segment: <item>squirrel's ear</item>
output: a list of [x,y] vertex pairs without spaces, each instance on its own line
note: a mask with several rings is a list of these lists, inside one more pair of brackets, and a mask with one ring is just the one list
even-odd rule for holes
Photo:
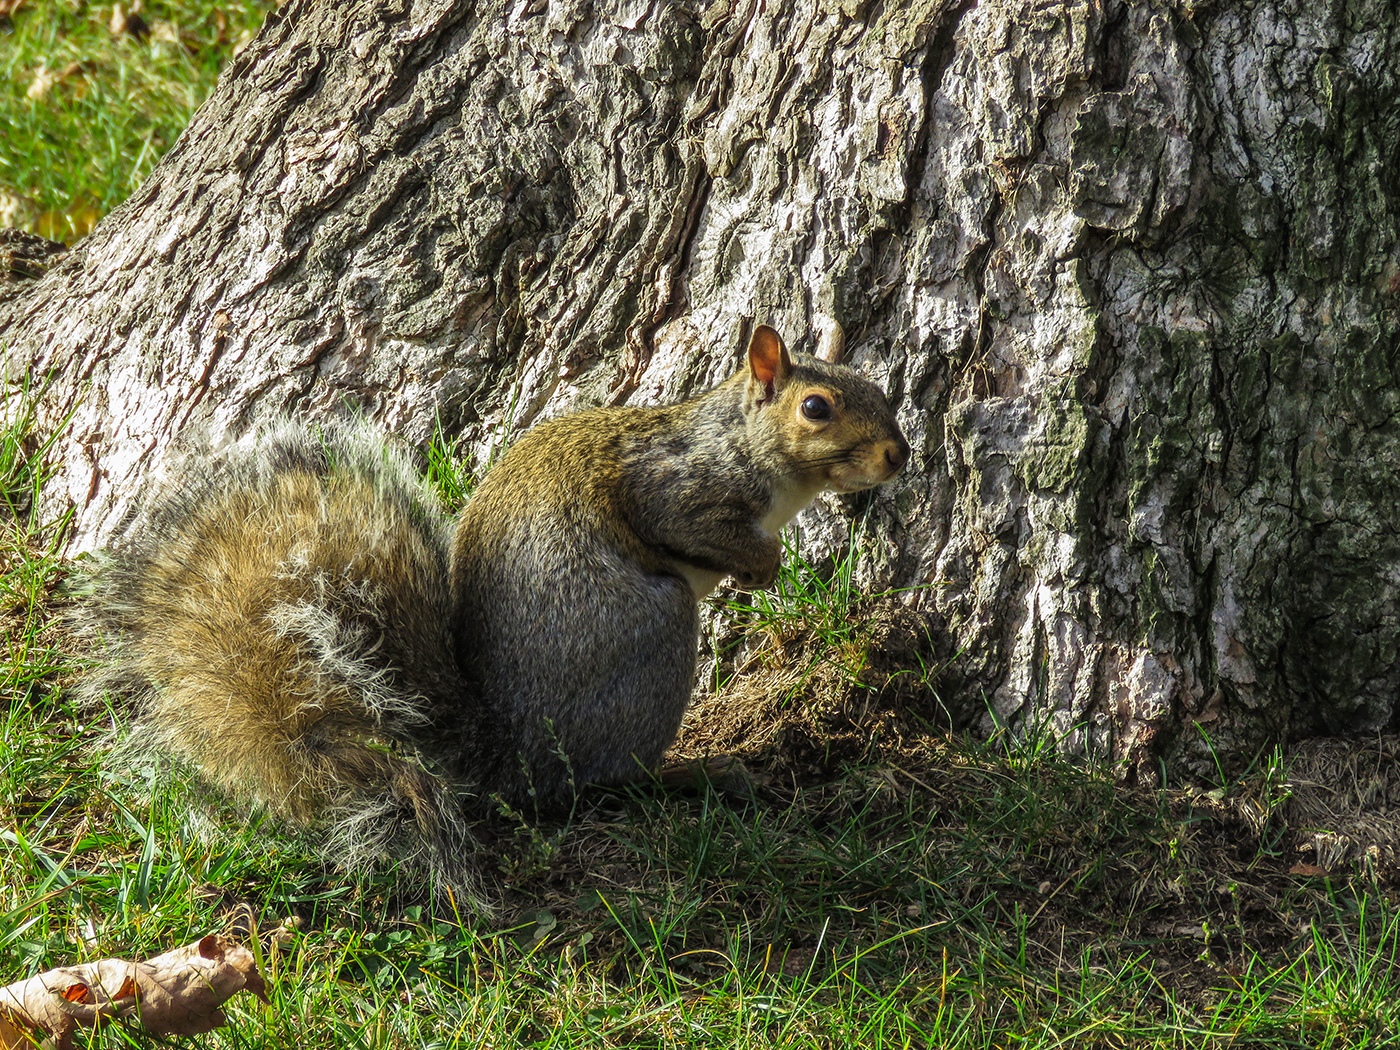
[[749,365],[752,380],[764,388],[763,402],[771,400],[775,394],[776,388],[786,380],[793,368],[792,362],[780,336],[771,326],[759,325],[753,333],[748,350]]

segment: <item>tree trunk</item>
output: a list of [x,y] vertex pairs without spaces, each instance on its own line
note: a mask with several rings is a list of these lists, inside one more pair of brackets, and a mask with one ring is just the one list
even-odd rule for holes
[[[0,304],[0,341],[48,377],[47,420],[72,418],[51,499],[77,505],[75,544],[89,548],[111,537],[179,434],[218,436],[286,411],[315,420],[353,405],[417,442],[439,422],[478,458],[539,420],[587,403],[672,400],[727,375],[750,323],[769,321],[805,350],[839,324],[853,363],[889,388],[916,454],[905,482],[874,497],[858,528],[865,585],[908,587],[958,651],[956,695],[943,695],[957,721],[1051,726],[1070,751],[1125,759],[1129,769],[1190,768],[1302,735],[1396,728],[1400,473],[1394,468],[1400,389],[1400,180],[1400,10],[1380,0],[1130,3],[780,1],[454,3],[449,0],[292,0],[240,56],[150,180],[44,279]],[[810,543],[839,543],[850,509],[830,499],[805,528]]]

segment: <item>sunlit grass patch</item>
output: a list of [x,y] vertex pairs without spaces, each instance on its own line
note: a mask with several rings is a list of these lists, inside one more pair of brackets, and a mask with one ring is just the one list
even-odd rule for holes
[[221,66],[234,50],[250,39],[274,4],[268,0],[234,4],[211,0],[144,3],[134,15],[124,6],[124,19],[114,16],[114,5],[61,0],[24,0],[0,20],[0,203],[0,226],[18,226],[69,244],[87,233],[96,221],[132,193],[174,141],[213,86]]
[[[120,767],[107,754],[132,712],[73,703],[70,688],[86,657],[62,631],[61,522],[35,518],[47,449],[34,436],[33,390],[12,392],[0,432],[0,627],[0,983],[68,962],[155,954],[209,931],[227,931],[251,945],[270,984],[271,1006],[240,996],[229,1004],[230,1027],[193,1045],[232,1047],[666,1047],[1189,1048],[1382,1047],[1400,1042],[1400,890],[1392,874],[1299,872],[1273,827],[1286,770],[1273,763],[1202,792],[1130,790],[1108,766],[1079,766],[1062,757],[1044,734],[1008,731],[987,742],[952,733],[938,721],[946,662],[904,595],[862,594],[852,546],[818,565],[792,550],[775,591],[735,597],[724,614],[744,629],[715,663],[714,688],[696,710],[714,742],[743,749],[756,777],[751,791],[589,791],[568,821],[501,822],[481,860],[502,901],[498,915],[473,915],[396,877],[392,865],[356,878],[323,867],[299,839],[252,810],[221,806],[173,770]],[[269,6],[223,8],[210,3],[145,6],[146,35],[111,32],[112,8],[25,0],[0,34],[5,136],[0,136],[0,192],[22,197],[30,228],[69,240],[133,189],[212,84],[214,70]],[[427,466],[447,504],[467,498],[472,480],[441,434]],[[101,1046],[172,1044],[117,1030]],[[741,679],[755,705],[737,712]]]

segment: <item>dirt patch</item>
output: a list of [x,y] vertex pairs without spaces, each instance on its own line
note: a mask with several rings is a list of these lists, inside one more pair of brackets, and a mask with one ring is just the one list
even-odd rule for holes
[[[783,726],[762,726],[767,766],[748,756],[760,785],[750,801],[726,800],[736,823],[767,826],[781,815],[801,814],[796,823],[773,836],[773,847],[807,884],[851,876],[823,866],[827,829],[865,828],[872,857],[916,827],[922,859],[911,869],[892,869],[842,892],[852,918],[847,943],[862,946],[874,935],[859,923],[875,913],[909,917],[908,926],[927,923],[955,958],[974,958],[990,943],[1025,941],[1020,981],[1033,974],[1050,1002],[1057,981],[1077,981],[1085,968],[1104,973],[1131,966],[1151,969],[1165,1015],[1182,1002],[1206,1008],[1237,992],[1253,966],[1291,964],[1316,952],[1316,939],[1341,945],[1354,935],[1354,898],[1361,893],[1400,899],[1400,871],[1393,866],[1323,870],[1309,848],[1297,848],[1276,807],[1271,812],[1245,784],[1230,793],[1144,790],[1042,756],[1027,764],[954,735],[900,728],[870,711],[840,734],[858,758],[823,781],[815,771],[830,758],[804,741],[818,725],[810,711],[796,720],[797,732],[784,736]],[[564,929],[591,930],[600,949],[622,951],[622,933],[593,914],[579,886],[596,886],[614,903],[631,900],[644,922],[652,899],[689,899],[707,914],[665,946],[679,969],[729,949],[723,930],[764,926],[785,909],[780,957],[802,958],[833,931],[829,909],[794,909],[795,897],[768,896],[743,870],[706,875],[686,869],[690,857],[667,843],[689,819],[712,829],[718,854],[738,853],[703,793],[688,803],[669,792],[662,805],[669,816],[650,826],[626,796],[594,796],[547,866],[505,887],[505,911],[527,915],[542,904]]]
[[735,648],[718,691],[696,695],[672,753],[679,760],[731,753],[772,776],[803,783],[827,779],[847,763],[892,747],[898,753],[900,739],[951,726],[953,720],[939,695],[949,687],[951,661],[930,618],[893,597],[865,598],[837,620],[815,625],[780,619],[732,636]]
[[1290,793],[1280,813],[1296,852],[1313,854],[1315,864],[1332,871],[1349,865],[1370,869],[1394,870],[1400,866],[1400,736],[1380,735],[1361,739],[1318,739],[1301,742],[1287,753],[1282,767]]
[[[694,702],[671,755],[685,761],[720,755],[736,755],[762,785],[814,786],[836,779],[852,764],[887,766],[918,782],[950,789],[939,755],[942,742],[966,720],[956,716],[961,679],[938,624],[893,596],[862,599],[838,623],[814,624],[792,620],[766,623],[742,636],[720,688]],[[1400,872],[1400,736],[1374,736],[1358,740],[1324,739],[1304,741],[1285,751],[1277,762],[1230,785],[1201,785],[1140,795],[1221,824],[1223,835],[1251,855],[1269,851],[1313,876],[1346,872],[1391,878]],[[1125,797],[1136,790],[1117,784]]]

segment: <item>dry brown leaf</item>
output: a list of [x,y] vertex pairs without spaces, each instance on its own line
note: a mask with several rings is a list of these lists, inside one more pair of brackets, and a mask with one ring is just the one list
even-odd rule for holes
[[48,92],[59,79],[60,74],[54,71],[49,70],[46,65],[42,65],[34,72],[34,76],[26,92],[26,97],[32,100],[39,100]]
[[136,0],[132,5],[130,11],[126,10],[121,3],[114,4],[108,23],[109,32],[116,37],[128,36],[141,38],[149,34],[149,27],[139,13],[141,6],[140,0]]
[[[46,64],[41,64],[33,73],[33,79],[26,91],[26,96],[32,100],[40,100],[58,84],[64,81],[80,79],[95,68],[94,62],[86,61],[73,61],[64,66],[61,70],[55,71],[48,68]],[[80,82],[75,88],[81,97],[83,86]]]
[[1313,877],[1323,876],[1327,876],[1331,873],[1326,868],[1315,865],[1300,862],[1293,865],[1289,870],[1289,874]]
[[7,1019],[4,1013],[0,1011],[0,1050],[31,1050],[37,1044],[38,1034],[29,1029],[24,1029]]
[[220,1006],[239,990],[247,990],[267,1003],[265,985],[246,946],[215,934],[142,962],[110,959],[55,969],[0,989],[0,1050],[19,1050],[34,1047],[34,1035],[51,1039],[56,1050],[69,1050],[77,1030],[96,1029],[116,1018],[130,1018],[152,1034],[189,1035],[207,1032],[226,1023]]

